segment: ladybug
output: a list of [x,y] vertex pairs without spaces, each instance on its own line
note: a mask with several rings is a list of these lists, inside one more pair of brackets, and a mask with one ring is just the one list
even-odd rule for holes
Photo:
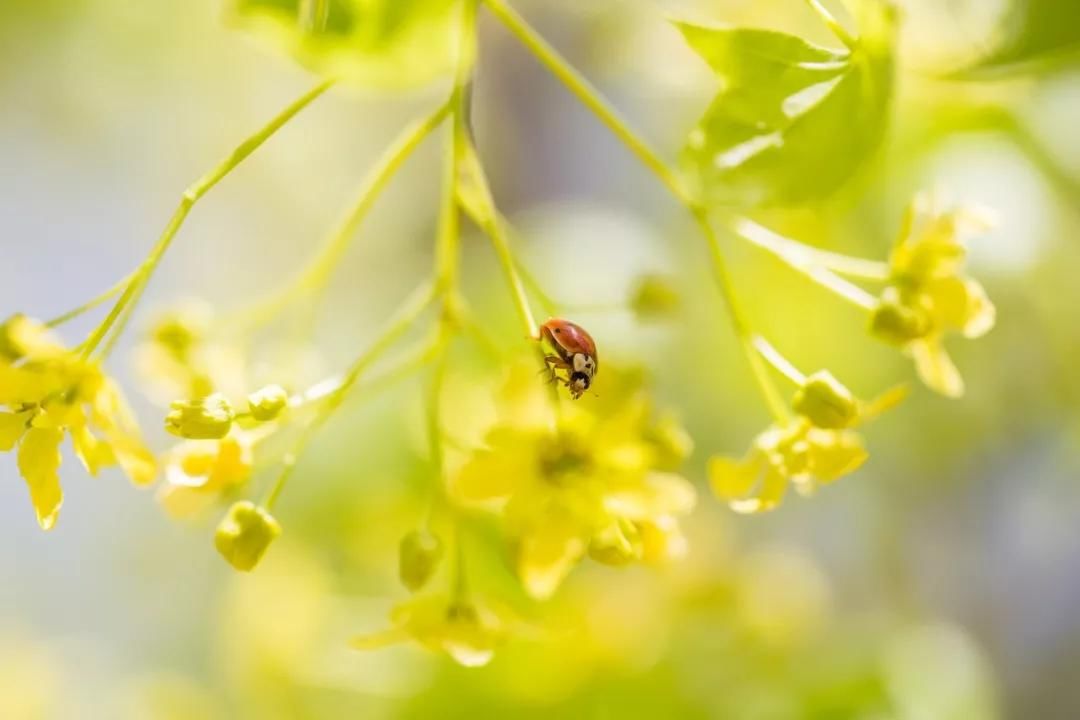
[[[589,334],[579,325],[563,319],[550,318],[540,326],[538,340],[546,340],[556,354],[545,355],[545,360],[549,368],[553,380],[559,380],[565,384],[569,390],[572,398],[577,399],[590,387],[598,369],[598,362],[595,342]],[[563,378],[556,374],[556,370],[566,370],[567,377]]]

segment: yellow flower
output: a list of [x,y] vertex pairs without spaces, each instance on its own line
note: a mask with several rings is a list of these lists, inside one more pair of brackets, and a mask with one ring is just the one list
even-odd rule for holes
[[201,512],[244,487],[250,478],[254,467],[254,445],[261,437],[260,433],[235,429],[227,436],[219,440],[191,440],[180,443],[164,456],[165,482],[159,493],[159,499],[171,515],[178,517],[188,517]]
[[602,563],[621,564],[645,559],[657,561],[678,553],[678,517],[692,510],[696,492],[687,480],[663,469],[671,465],[684,437],[674,432],[669,418],[657,433],[648,399],[638,380],[609,369],[604,398],[594,403],[563,404],[557,415],[531,364],[514,372],[502,393],[502,417],[486,435],[486,447],[472,454],[451,480],[451,494],[461,502],[482,504],[501,511],[514,550],[516,570],[528,593],[536,599],[548,599],[587,552]]
[[393,628],[382,632],[355,638],[352,642],[354,648],[364,650],[379,649],[411,639],[434,651],[445,653],[461,665],[468,667],[479,667],[489,663],[498,647],[508,635],[507,623],[499,613],[464,599],[455,599],[443,594],[418,595],[396,606],[392,611],[390,617]]
[[418,530],[409,533],[403,537],[399,545],[399,578],[403,585],[411,591],[416,592],[423,588],[439,568],[444,554],[443,543],[437,535],[425,530]]
[[903,347],[913,358],[919,376],[928,387],[946,396],[955,397],[964,393],[963,380],[944,348],[943,339],[948,332],[959,332],[969,338],[976,338],[991,330],[995,321],[995,309],[981,285],[963,273],[966,250],[963,240],[966,235],[987,230],[989,226],[987,219],[969,210],[942,211],[934,207],[928,198],[919,196],[909,208],[903,230],[890,257],[891,279],[871,317],[871,331],[881,339]]
[[0,451],[18,451],[18,468],[27,483],[40,526],[47,530],[54,526],[64,498],[58,475],[61,461],[60,446],[65,436],[70,436],[75,454],[90,474],[95,475],[104,467],[118,465],[136,485],[151,483],[156,475],[156,461],[142,441],[136,420],[122,393],[113,380],[105,375],[99,364],[67,349],[51,330],[39,322],[17,314],[0,326],[0,406],[7,406],[7,411],[0,410]]
[[858,469],[868,457],[859,434],[851,430],[823,429],[815,426],[803,416],[784,425],[774,425],[758,436],[748,454],[740,460],[724,457],[715,457],[710,460],[708,470],[711,485],[716,495],[738,513],[753,513],[771,510],[781,502],[789,484],[794,484],[797,491],[805,495],[812,493],[818,485],[831,482]]

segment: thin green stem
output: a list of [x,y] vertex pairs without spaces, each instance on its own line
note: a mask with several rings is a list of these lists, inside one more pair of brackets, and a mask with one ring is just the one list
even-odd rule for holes
[[264,506],[268,509],[272,508],[293,473],[297,460],[316,433],[339,407],[363,373],[405,334],[436,297],[436,285],[430,281],[424,283],[409,296],[369,348],[357,358],[342,378],[341,383],[326,395],[316,415],[304,429],[284,463],[284,467],[264,500]]
[[726,223],[732,232],[753,244],[771,253],[796,269],[817,266],[845,276],[878,282],[887,282],[890,278],[890,267],[884,262],[853,257],[809,246],[781,235],[745,217],[731,216]]
[[751,341],[751,334],[736,294],[719,240],[710,223],[707,210],[691,193],[677,175],[585,78],[519,15],[502,0],[483,0],[485,5],[553,75],[557,77],[580,102],[596,115],[661,182],[692,215],[708,244],[717,281],[728,308],[731,322],[771,413],[779,420],[787,419],[787,410]]
[[48,327],[55,328],[90,311],[120,294],[126,287],[135,274],[133,273],[125,277],[108,289],[94,298],[75,308],[50,320],[44,324]]
[[802,386],[806,381],[806,376],[767,340],[758,334],[752,337],[753,345],[759,354],[777,371],[796,386]]
[[857,37],[850,33],[819,0],[805,0],[812,10],[816,13],[839,40],[850,50],[854,50],[857,46],[859,41]]
[[[238,145],[225,160],[193,184],[183,193],[179,204],[157,243],[127,284],[122,294],[106,318],[87,339],[83,346],[82,355],[87,359],[113,327],[129,303],[136,304],[158,265],[195,204],[211,189],[239,165],[283,126],[320,96],[334,84],[334,80],[326,80],[317,85],[289,105],[258,131]],[[118,334],[123,330],[122,325],[116,329]]]
[[389,183],[412,154],[443,122],[452,108],[449,100],[426,117],[413,122],[405,128],[384,152],[365,178],[355,199],[323,246],[310,262],[283,291],[250,308],[240,311],[235,319],[240,324],[259,325],[298,298],[325,286],[355,237],[359,227]]
[[717,282],[729,311],[730,320],[741,347],[770,412],[776,420],[783,422],[789,418],[786,404],[774,384],[753,344],[754,335],[744,318],[718,237],[709,221],[706,211],[699,209],[694,212],[694,217],[709,247],[714,272]]
[[481,0],[484,4],[550,72],[554,75],[628,147],[683,203],[692,204],[693,200],[676,174],[672,171],[658,154],[633,131],[622,117],[587,80],[520,15],[502,0]]
[[[829,268],[818,263],[817,252],[800,245],[792,245],[790,241],[745,218],[736,217],[728,220],[728,226],[731,231],[754,245],[765,250],[790,267],[841,298],[862,309],[872,311],[877,305],[876,299],[868,292],[840,277]],[[873,271],[875,275],[874,279],[888,279],[888,268],[882,263],[880,268],[873,268],[878,264],[868,261],[865,269],[868,273]]]

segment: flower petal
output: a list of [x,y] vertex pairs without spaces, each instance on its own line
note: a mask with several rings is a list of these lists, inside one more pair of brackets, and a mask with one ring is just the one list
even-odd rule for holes
[[741,514],[752,514],[770,511],[779,505],[785,494],[789,483],[788,478],[772,466],[768,466],[764,476],[761,481],[756,493],[752,496],[740,499],[733,499],[728,502],[730,508],[735,512]]
[[748,460],[739,461],[729,457],[717,456],[710,459],[708,465],[708,474],[711,486],[715,494],[722,500],[730,500],[742,498],[751,493],[761,474],[762,464],[756,455]]
[[912,342],[908,347],[915,362],[918,375],[929,388],[945,396],[954,398],[962,396],[964,392],[964,385],[962,377],[941,343],[940,338],[936,338]]
[[0,452],[8,452],[12,450],[26,431],[29,413],[18,413],[0,412]]
[[545,522],[538,522],[533,530],[520,538],[517,560],[518,573],[527,591],[534,599],[543,600],[550,598],[565,578],[585,553],[587,547],[586,532],[570,518],[550,512]]
[[63,496],[58,471],[61,463],[60,444],[63,438],[63,431],[56,429],[35,427],[28,430],[24,436],[20,445],[18,459],[18,467],[30,490],[31,500],[36,512],[38,521],[42,529],[49,530],[54,526],[63,501]]
[[858,469],[869,458],[860,435],[852,431],[826,431],[811,429],[808,433],[808,440],[810,444],[810,465],[813,478],[820,482],[831,482]]
[[74,452],[90,475],[96,477],[101,468],[116,464],[117,458],[110,445],[106,442],[94,436],[92,432],[84,425],[80,425],[71,429],[70,433]]

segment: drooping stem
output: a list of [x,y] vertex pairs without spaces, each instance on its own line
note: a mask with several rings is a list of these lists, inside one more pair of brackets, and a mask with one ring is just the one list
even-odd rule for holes
[[757,351],[773,368],[790,381],[797,386],[802,386],[806,381],[806,376],[797,368],[765,338],[759,335],[755,335],[752,340],[754,346]]
[[854,50],[858,44],[858,38],[848,31],[822,3],[820,0],[805,0],[812,10],[817,14],[830,30],[848,49]]
[[682,205],[690,212],[708,245],[717,281],[727,306],[734,330],[772,414],[779,420],[787,418],[785,406],[751,342],[751,334],[736,294],[719,240],[710,222],[707,211],[698,199],[694,197],[677,175],[586,79],[519,15],[502,0],[483,0],[485,5],[555,77],[559,79],[580,102],[596,115],[661,182]]
[[[147,257],[136,270],[116,303],[102,323],[91,334],[83,345],[82,355],[87,358],[91,355],[121,316],[129,303],[136,304],[160,262],[195,204],[208,192],[289,121],[320,96],[334,84],[334,80],[326,80],[317,85],[289,105],[258,131],[237,146],[226,159],[192,185],[183,193],[179,204],[158,241]],[[117,335],[123,331],[123,322],[116,330]]]
[[292,474],[297,460],[316,433],[339,407],[363,373],[405,334],[436,297],[435,283],[428,281],[423,284],[408,297],[368,349],[357,358],[345,374],[339,385],[326,395],[316,415],[302,431],[285,462],[282,470],[265,499],[264,506],[269,509],[273,507]]
[[841,275],[871,281],[884,282],[889,280],[890,272],[888,264],[884,262],[853,257],[812,247],[783,236],[745,217],[739,216],[732,216],[727,219],[727,224],[731,231],[751,243],[773,254],[786,263],[801,271],[805,268],[817,266]]
[[75,308],[45,322],[46,327],[55,328],[92,310],[120,294],[126,287],[133,277],[134,273],[125,277],[104,292]]

